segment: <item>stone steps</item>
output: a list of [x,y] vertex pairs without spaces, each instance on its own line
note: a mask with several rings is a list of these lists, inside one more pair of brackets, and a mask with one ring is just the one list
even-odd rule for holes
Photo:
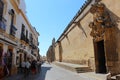
[[119,74],[115,76],[113,76],[112,75],[111,80],[120,80],[120,74]]
[[83,65],[79,65],[67,63],[54,62],[54,64],[61,67],[71,71],[74,72],[79,73],[90,72],[92,70],[87,66]]
[[[98,74],[97,72],[97,75],[94,71],[93,73],[92,71],[88,66],[84,65],[80,65],[72,64],[61,62],[54,62],[54,64],[61,67],[69,70],[73,72],[79,73],[80,75],[88,77],[90,80],[109,80],[107,78],[107,74]],[[111,77],[111,76],[110,75],[110,77]],[[110,78],[110,80],[111,80],[111,79]]]
[[77,73],[89,72],[93,71],[88,67],[79,67],[75,68],[75,69]]
[[116,79],[115,75],[114,77],[111,77],[111,80],[116,80]]

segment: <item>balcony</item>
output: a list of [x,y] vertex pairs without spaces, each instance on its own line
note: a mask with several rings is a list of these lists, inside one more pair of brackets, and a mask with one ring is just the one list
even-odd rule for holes
[[29,40],[29,46],[31,46],[32,48],[33,43],[33,39],[31,37]]
[[33,49],[37,49],[37,45],[36,47],[33,43],[32,47]]
[[10,34],[11,35],[15,37],[15,36],[17,29],[14,25],[11,25]]
[[30,46],[32,42],[29,38],[29,44]]
[[33,50],[31,50],[31,54],[34,54]]
[[37,46],[39,46],[39,42],[37,42]]
[[26,38],[24,33],[22,31],[21,36],[21,40],[27,41],[26,40]]
[[36,47],[33,43],[33,41],[29,41],[29,46],[31,46],[31,48],[35,50],[36,48],[37,50],[37,45]]
[[25,42],[29,44],[29,39],[27,37],[25,41],[27,41]]

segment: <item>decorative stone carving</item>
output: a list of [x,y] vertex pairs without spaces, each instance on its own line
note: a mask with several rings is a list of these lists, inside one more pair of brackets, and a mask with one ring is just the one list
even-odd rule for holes
[[90,22],[89,26],[92,30],[90,34],[94,39],[100,39],[101,38],[102,40],[105,32],[106,27],[107,28],[111,28],[113,25],[113,21],[112,23],[111,18],[104,4],[100,3],[95,3],[94,6],[93,4],[90,10],[90,11],[93,15],[93,22]]

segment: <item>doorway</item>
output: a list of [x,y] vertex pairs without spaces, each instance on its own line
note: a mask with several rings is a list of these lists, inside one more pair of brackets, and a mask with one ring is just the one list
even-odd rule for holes
[[21,65],[22,63],[22,54],[20,54],[19,62],[19,66],[22,67]]
[[24,61],[28,60],[27,59],[27,55],[28,54],[24,53]]
[[[3,14],[4,4],[2,0],[0,0],[0,21],[2,21]],[[0,25],[0,27],[1,27],[1,26]]]
[[104,40],[98,42],[94,42],[95,56],[96,69],[96,73],[107,73],[106,64],[105,52],[104,47]]

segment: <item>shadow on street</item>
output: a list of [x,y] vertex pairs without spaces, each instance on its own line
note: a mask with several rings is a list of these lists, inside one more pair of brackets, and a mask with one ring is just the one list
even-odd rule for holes
[[53,67],[47,67],[43,65],[42,64],[40,73],[32,74],[31,71],[29,75],[25,77],[24,74],[25,73],[21,73],[8,77],[4,78],[3,80],[45,80],[45,79],[47,72],[48,71]]
[[45,80],[45,77],[47,73],[47,71],[51,69],[51,67],[44,67],[44,65],[41,69],[40,76],[36,79],[34,80]]

